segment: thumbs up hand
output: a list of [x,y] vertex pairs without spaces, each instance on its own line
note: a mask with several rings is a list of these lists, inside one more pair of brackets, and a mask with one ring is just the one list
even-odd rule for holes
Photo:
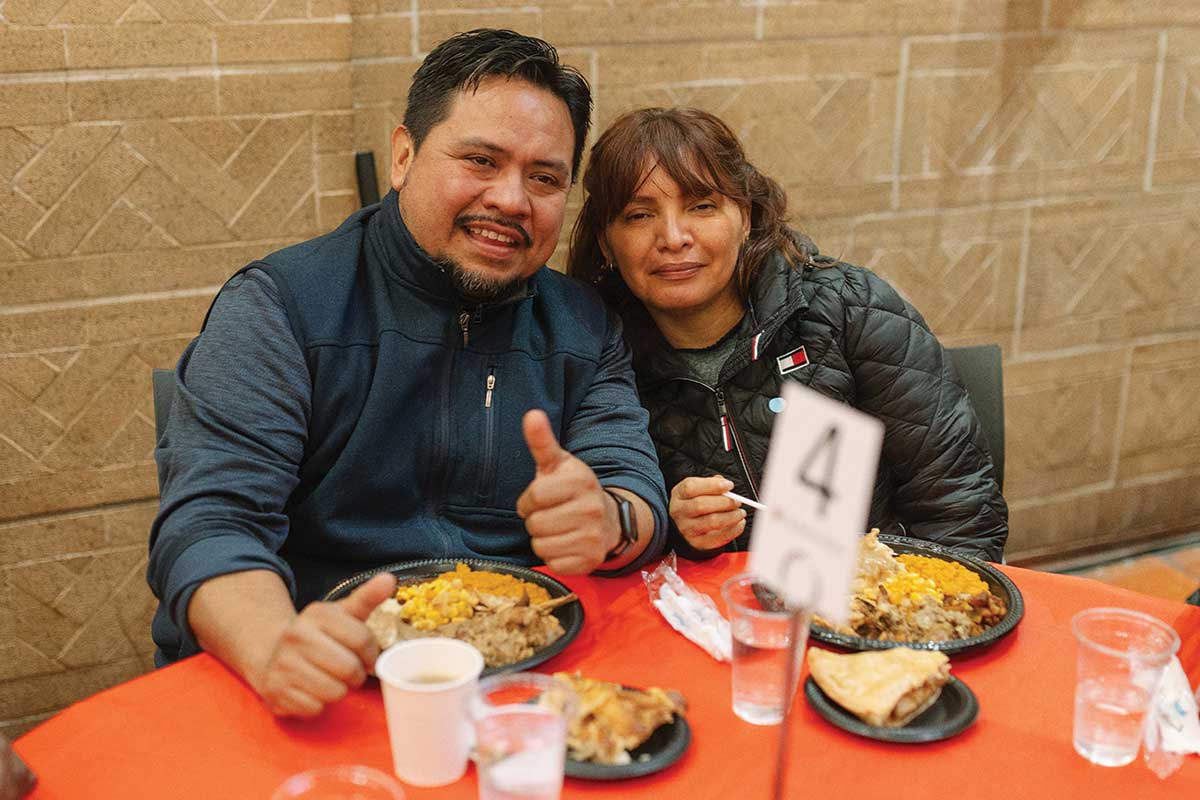
[[517,512],[524,519],[534,551],[550,569],[561,574],[585,574],[597,568],[620,540],[620,525],[615,501],[604,491],[591,468],[559,445],[546,414],[540,410],[531,410],[523,418],[523,433],[536,467],[535,477],[518,499]]
[[326,704],[340,699],[352,688],[361,687],[379,654],[378,645],[364,622],[372,610],[395,593],[396,579],[389,572],[375,577],[360,586],[346,598],[333,602],[315,602],[308,605],[284,627],[265,667],[252,683],[274,714],[307,717],[319,715]]

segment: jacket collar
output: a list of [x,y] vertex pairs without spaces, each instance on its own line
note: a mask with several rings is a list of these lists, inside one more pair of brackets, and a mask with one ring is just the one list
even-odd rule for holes
[[397,191],[393,188],[381,199],[379,208],[369,223],[368,234],[372,255],[380,261],[386,274],[431,299],[481,311],[494,305],[502,305],[536,295],[536,276],[526,281],[523,291],[498,304],[477,304],[462,297],[455,288],[449,276],[441,265],[435,262],[416,242],[400,215]]
[[[739,339],[733,351],[723,368],[719,379],[722,383],[752,360],[755,337],[761,354],[787,319],[808,307],[808,301],[802,289],[808,267],[793,267],[778,251],[768,257],[751,288],[747,311],[751,316],[750,334]],[[661,333],[641,302],[629,295],[617,308],[626,329],[626,338],[633,354],[633,364],[640,383],[647,385],[673,380],[692,379],[688,367]],[[804,243],[813,257],[817,256],[817,247],[805,238]]]

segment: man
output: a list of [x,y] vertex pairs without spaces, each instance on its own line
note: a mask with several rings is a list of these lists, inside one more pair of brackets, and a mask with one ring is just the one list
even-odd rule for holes
[[629,571],[661,553],[666,535],[665,494],[619,328],[590,289],[544,267],[557,242],[569,188],[578,171],[592,103],[586,82],[544,42],[508,31],[480,30],[454,37],[433,50],[414,76],[403,125],[392,136],[391,191],[380,203],[354,214],[334,232],[251,263],[223,287],[199,336],[180,358],[170,425],[158,449],[162,504],[152,531],[148,579],[160,602],[153,628],[160,664],[205,649],[243,676],[277,714],[312,715],[363,681],[377,653],[362,619],[395,589],[391,576],[378,576],[338,603],[315,602],[336,582],[369,567],[413,558],[479,556],[546,565],[563,574]]

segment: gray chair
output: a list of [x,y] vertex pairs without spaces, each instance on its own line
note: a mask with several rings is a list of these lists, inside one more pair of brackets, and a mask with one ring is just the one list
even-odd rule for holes
[[161,441],[166,427],[175,393],[175,375],[174,370],[154,369],[152,376],[153,397],[155,418],[156,442]]
[[993,459],[997,483],[1003,490],[1005,434],[1003,392],[1002,355],[1000,347],[994,344],[947,349],[975,409],[988,442]]

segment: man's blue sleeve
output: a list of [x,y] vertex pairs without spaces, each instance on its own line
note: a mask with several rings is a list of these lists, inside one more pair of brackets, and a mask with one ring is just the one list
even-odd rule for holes
[[626,489],[642,498],[654,513],[654,537],[640,557],[618,570],[597,572],[601,575],[616,575],[629,573],[661,556],[665,548],[667,524],[667,497],[655,450],[648,432],[648,413],[640,404],[634,378],[631,353],[623,337],[619,319],[610,313],[605,345],[594,381],[579,409],[567,425],[563,447],[590,466],[604,486]]
[[147,578],[161,604],[153,632],[162,652],[173,659],[199,651],[187,620],[188,603],[201,582],[220,575],[263,568],[279,573],[295,597],[294,579],[288,566],[277,554],[289,531],[284,505],[295,487],[307,436],[311,389],[308,369],[272,280],[262,272],[254,269],[233,278],[219,293],[203,333],[184,351],[175,372],[175,395],[166,432],[155,451],[160,481],[160,510],[152,526]]

